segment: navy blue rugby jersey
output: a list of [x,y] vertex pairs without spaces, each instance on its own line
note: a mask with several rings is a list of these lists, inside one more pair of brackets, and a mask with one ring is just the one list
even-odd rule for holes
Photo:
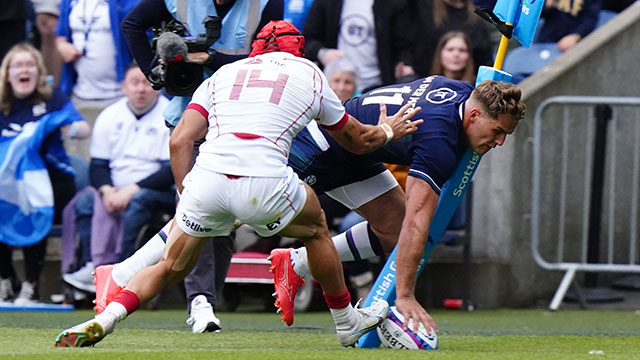
[[442,186],[454,171],[458,161],[467,148],[462,123],[463,106],[473,90],[473,86],[467,82],[453,80],[440,76],[432,76],[407,83],[387,86],[373,90],[361,96],[346,101],[344,105],[348,113],[363,123],[377,125],[379,118],[379,103],[387,104],[387,114],[393,114],[405,104],[410,103],[423,109],[412,119],[423,119],[424,123],[418,126],[417,131],[397,141],[390,142],[376,151],[362,155],[356,155],[341,147],[324,129],[320,129],[330,146],[324,153],[306,130],[296,135],[290,155],[289,163],[303,180],[312,185],[317,185],[316,191],[324,191],[353,182],[363,180],[384,170],[381,163],[410,165],[409,175],[423,179],[439,194]]

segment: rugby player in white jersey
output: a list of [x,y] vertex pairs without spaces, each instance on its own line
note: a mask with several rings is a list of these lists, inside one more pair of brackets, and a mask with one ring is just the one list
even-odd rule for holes
[[[394,116],[386,116],[386,106],[380,105],[380,121],[378,125],[365,125],[348,115],[323,74],[314,64],[302,58],[304,39],[293,25],[277,20],[266,25],[258,35],[249,58],[224,66],[198,88],[170,140],[172,169],[181,198],[174,218],[176,225],[170,230],[165,251],[159,262],[138,272],[121,292],[95,318],[61,332],[56,339],[56,346],[65,347],[90,346],[100,341],[114,330],[115,324],[125,318],[167,286],[180,280],[192,269],[207,238],[229,234],[236,219],[253,227],[260,236],[280,235],[299,238],[306,243],[310,272],[321,285],[335,323],[339,342],[344,346],[352,346],[360,336],[378,326],[386,316],[388,305],[384,300],[367,308],[356,309],[351,306],[349,293],[345,285],[341,264],[316,195],[286,164],[293,137],[314,119],[342,145],[357,154],[372,151],[415,130],[422,120],[408,121],[420,107],[407,112],[409,105],[402,107]],[[195,166],[191,167],[193,142],[204,137],[205,141],[196,160]]]

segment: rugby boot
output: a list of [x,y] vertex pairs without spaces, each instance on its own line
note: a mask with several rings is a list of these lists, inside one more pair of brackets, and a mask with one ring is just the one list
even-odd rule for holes
[[272,295],[276,298],[275,305],[282,317],[281,319],[289,326],[293,325],[294,319],[294,302],[297,291],[304,284],[304,280],[295,272],[291,263],[291,257],[290,253],[291,249],[273,249],[268,257],[272,265],[270,270],[273,274],[274,278],[275,293]]
[[113,324],[109,327],[104,326],[94,318],[85,322],[63,331],[57,336],[55,343],[55,347],[85,347],[94,345],[100,341],[109,333],[113,331]]
[[95,304],[94,309],[98,314],[102,313],[108,304],[113,300],[115,296],[123,290],[123,287],[117,285],[112,276],[113,266],[115,265],[100,265],[94,271],[94,281],[96,296],[94,303]]
[[341,345],[345,347],[354,346],[358,339],[365,334],[378,326],[386,319],[389,309],[389,305],[387,301],[383,300],[378,300],[378,301],[365,308],[358,308],[360,302],[359,300],[354,309],[352,318],[349,320],[351,327],[347,330],[337,330],[337,338]]

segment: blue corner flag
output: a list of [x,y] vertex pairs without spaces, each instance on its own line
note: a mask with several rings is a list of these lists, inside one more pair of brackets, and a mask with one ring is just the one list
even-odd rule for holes
[[515,2],[512,0],[498,0],[494,8],[494,13],[503,21],[513,24],[513,36],[518,40],[521,45],[528,48],[532,45],[539,20],[545,1],[546,0],[520,0]]

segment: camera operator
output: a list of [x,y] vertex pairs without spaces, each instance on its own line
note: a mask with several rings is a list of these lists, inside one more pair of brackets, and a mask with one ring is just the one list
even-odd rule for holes
[[[152,72],[154,55],[146,33],[147,30],[175,19],[181,22],[194,37],[207,31],[203,22],[207,16],[216,16],[223,20],[219,38],[207,51],[191,52],[187,53],[187,61],[203,64],[205,68],[203,80],[225,64],[247,57],[251,51],[251,45],[258,31],[271,20],[282,20],[285,0],[141,0],[122,22],[122,30],[134,58],[145,75],[157,88],[160,84]],[[202,249],[200,260],[194,269],[185,279],[185,287],[190,316],[187,321],[192,327],[193,332],[220,331],[220,322],[215,316],[212,308],[223,286],[233,250],[233,239],[229,237],[221,237],[208,242]],[[190,100],[190,96],[174,96],[164,113],[165,121],[170,128],[175,127]],[[200,295],[204,295],[207,301],[203,302]],[[96,301],[101,300],[97,293]]]

